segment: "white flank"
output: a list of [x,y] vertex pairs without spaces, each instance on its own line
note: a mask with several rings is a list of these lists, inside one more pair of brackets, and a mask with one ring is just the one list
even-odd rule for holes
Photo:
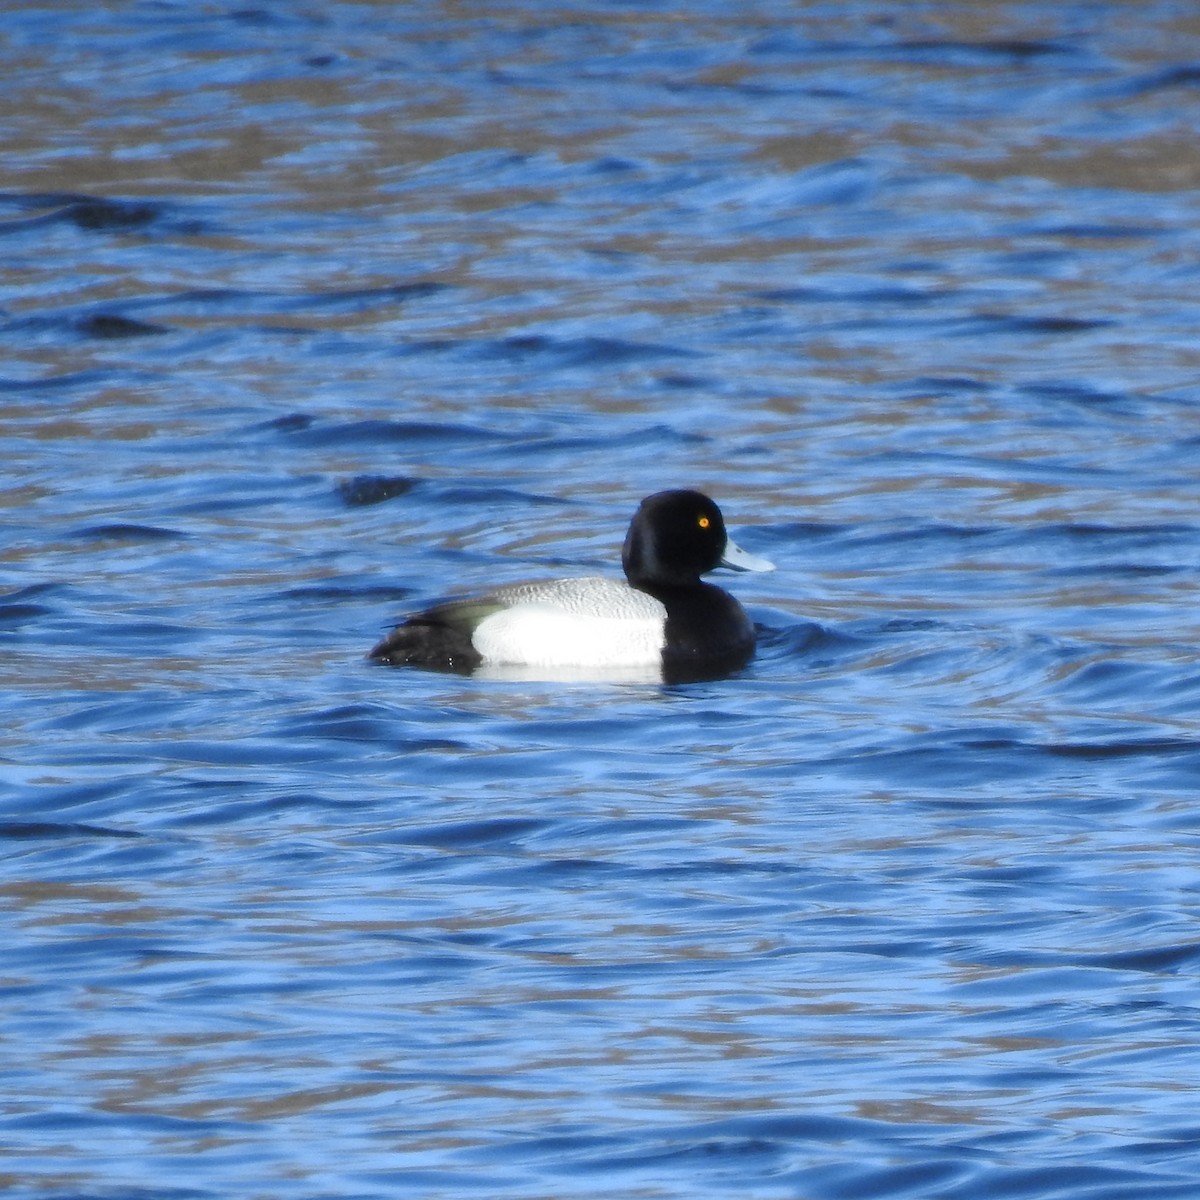
[[659,601],[621,582],[597,577],[528,584],[500,590],[510,606],[485,618],[476,629],[472,641],[486,664],[518,664],[547,667],[607,667],[659,665],[664,644],[665,609]]

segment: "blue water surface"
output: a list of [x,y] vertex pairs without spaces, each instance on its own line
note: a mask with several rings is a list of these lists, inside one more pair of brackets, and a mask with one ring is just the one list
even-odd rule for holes
[[[1187,3],[807,3],[590,5],[35,3],[5,14],[0,105],[0,893],[8,916],[0,960],[0,1186],[18,1200],[455,1197],[1159,1200],[1200,1190],[1200,518],[1200,13]],[[758,658],[736,678],[691,684],[460,676],[374,666],[364,655],[388,623],[447,594],[544,575],[612,572],[636,501],[670,485],[714,494],[741,542],[780,569],[726,580],[761,628]]]

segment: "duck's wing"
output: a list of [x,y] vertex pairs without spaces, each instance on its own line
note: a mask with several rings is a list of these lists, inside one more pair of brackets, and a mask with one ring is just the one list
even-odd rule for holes
[[660,601],[646,593],[631,587],[626,581],[599,576],[539,581],[507,585],[481,600],[499,601],[499,607],[504,609],[525,608],[545,610],[576,618],[601,618],[619,620],[661,620],[666,612]]

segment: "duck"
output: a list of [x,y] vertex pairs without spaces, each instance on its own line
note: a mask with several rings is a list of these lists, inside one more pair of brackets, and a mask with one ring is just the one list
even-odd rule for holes
[[622,549],[623,581],[601,575],[507,584],[479,596],[446,600],[397,624],[370,652],[369,658],[387,665],[416,665],[469,675],[482,667],[577,670],[646,669],[668,682],[717,678],[739,671],[754,657],[756,629],[739,602],[726,591],[700,578],[719,567],[752,572],[774,571],[774,564],[737,546],[727,532],[722,512],[710,497],[693,489],[670,489],[645,497],[633,515]]

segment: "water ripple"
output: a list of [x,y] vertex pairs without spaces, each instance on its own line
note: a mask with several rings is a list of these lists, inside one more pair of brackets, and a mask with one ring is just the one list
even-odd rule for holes
[[[4,1186],[13,1197],[532,1196],[1104,1198],[1191,1196],[1195,1191],[1197,663],[1195,271],[1200,186],[1185,101],[1200,57],[1196,21],[1168,5],[1116,22],[1045,4],[924,9],[867,5],[627,12],[391,6],[16,6],[6,15],[0,447],[0,837],[3,841]],[[364,653],[387,622],[445,595],[551,573],[619,573],[622,537],[641,497],[680,484],[712,491],[742,542],[778,562],[772,576],[715,576],[745,604],[760,634],[754,662],[722,681],[489,678],[374,668]]]

